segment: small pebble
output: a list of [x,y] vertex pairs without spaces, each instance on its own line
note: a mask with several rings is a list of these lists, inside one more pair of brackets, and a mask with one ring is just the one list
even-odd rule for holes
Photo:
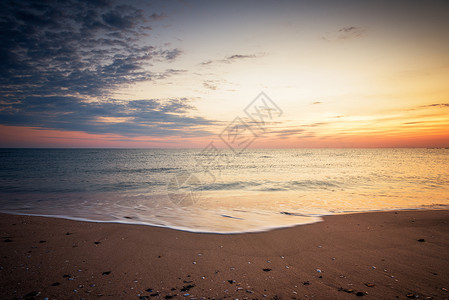
[[268,272],[272,270],[273,269],[268,268],[264,268],[263,270],[264,272]]

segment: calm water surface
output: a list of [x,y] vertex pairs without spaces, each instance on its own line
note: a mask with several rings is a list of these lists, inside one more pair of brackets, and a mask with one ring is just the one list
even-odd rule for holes
[[91,221],[131,223],[161,226],[201,232],[245,232],[317,222],[322,215],[340,213],[400,209],[449,208],[449,149],[331,149],[247,150],[239,156],[223,150],[218,153],[203,153],[199,150],[77,149],[0,149],[0,210],[4,212],[51,216]]

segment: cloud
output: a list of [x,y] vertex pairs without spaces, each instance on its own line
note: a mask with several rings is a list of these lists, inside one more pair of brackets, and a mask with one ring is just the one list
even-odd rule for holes
[[409,108],[407,111],[419,111],[424,109],[435,108],[443,108],[441,109],[449,108],[449,103],[434,103],[432,104],[422,105]]
[[211,60],[207,60],[209,61],[202,62],[201,65],[208,65],[214,62]]
[[208,60],[200,63],[200,65],[210,65],[214,63],[233,63],[238,61],[243,60],[261,57],[265,55],[266,54],[235,54],[231,55],[219,60]]
[[349,40],[358,38],[366,34],[367,29],[363,27],[349,26],[341,28],[338,32],[339,34],[338,33],[337,39],[342,40]]
[[327,125],[330,123],[326,122],[317,122],[315,123],[314,123],[302,125],[304,127],[317,127],[325,125]]
[[[32,95],[38,95],[44,97],[58,95],[62,96],[71,95],[106,96],[119,85],[158,78],[162,74],[152,72],[150,68],[154,62],[174,61],[182,53],[180,49],[161,48],[143,43],[143,37],[147,35],[150,29],[147,23],[159,20],[166,16],[162,14],[148,14],[143,10],[132,5],[117,5],[111,1],[63,1],[51,0],[43,2],[30,0],[17,2],[4,2],[0,14],[0,83],[0,97],[13,102]],[[174,75],[174,72],[167,71],[164,76]]]
[[146,44],[145,39],[151,29],[148,25],[167,17],[164,13],[147,12],[134,4],[119,5],[112,1],[98,0],[94,1],[56,0],[41,1],[28,0],[16,2],[5,2],[0,13],[0,120],[0,124],[10,126],[22,126],[56,130],[79,131],[96,134],[112,133],[128,137],[143,136],[178,136],[189,137],[211,135],[205,128],[217,122],[195,115],[195,107],[188,98],[130,100],[126,101],[111,99],[111,93],[121,85],[148,80],[160,80],[186,71],[157,66],[158,71],[152,71],[152,66],[158,63],[170,63],[182,55],[182,51],[167,44],[159,46]]
[[305,130],[303,129],[298,128],[294,128],[292,129],[286,129],[274,130],[270,131],[270,134],[272,134],[276,136],[277,137],[281,137],[281,138],[285,137],[298,136],[302,136],[305,132]]
[[425,123],[421,121],[416,121],[418,122],[408,122],[402,123],[406,125],[411,125]]
[[433,104],[420,106],[423,108],[436,107],[445,108],[449,107],[449,103],[437,103]]
[[257,56],[253,54],[252,55],[248,55],[234,54],[236,55],[232,55],[226,58],[226,60],[233,60],[242,59],[253,58],[257,57]]
[[217,88],[217,86],[216,81],[208,80],[206,81],[204,81],[203,84],[204,87],[211,90],[216,90]]
[[346,26],[341,28],[335,33],[322,37],[323,40],[332,41],[339,41],[352,40],[357,39],[365,35],[367,31],[367,27],[351,26]]
[[43,97],[29,96],[19,102],[3,105],[0,111],[0,120],[2,125],[35,127],[49,129],[79,131],[96,134],[103,134],[107,133],[118,134],[129,137],[140,136],[180,136],[187,137],[212,135],[202,127],[215,125],[216,122],[200,117],[191,115],[195,110],[189,99],[183,98],[157,99],[151,99],[124,101],[111,99],[105,102],[86,102],[82,98],[70,96],[53,96]]
[[161,54],[169,61],[175,60],[180,54],[181,56],[182,51],[176,48],[175,49],[162,51]]
[[237,61],[249,59],[260,57],[262,55],[250,54],[244,54],[246,55],[239,54],[236,54],[229,56],[222,60],[222,62],[227,63],[233,63]]
[[167,15],[163,13],[160,14],[154,13],[150,15],[150,17],[151,19],[156,21],[164,19],[168,16]]
[[102,15],[102,19],[106,25],[119,29],[124,30],[133,28],[139,20],[143,19],[143,11],[139,9],[135,9],[134,7],[127,5],[120,5]]

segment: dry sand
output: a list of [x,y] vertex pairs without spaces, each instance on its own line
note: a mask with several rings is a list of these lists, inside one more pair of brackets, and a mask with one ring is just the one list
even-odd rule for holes
[[225,235],[192,233],[147,226],[80,222],[50,218],[8,215],[0,215],[1,232],[0,249],[0,299],[7,299],[107,299],[200,298],[277,299],[350,299],[362,297],[366,299],[403,299],[412,298],[449,299],[449,211],[400,211],[332,216],[323,218],[325,222],[260,233]]

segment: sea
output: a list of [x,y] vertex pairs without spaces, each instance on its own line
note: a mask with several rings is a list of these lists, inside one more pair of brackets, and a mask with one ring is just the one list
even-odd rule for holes
[[0,149],[0,211],[5,213],[44,216],[94,222],[109,222],[158,226],[188,231],[221,234],[264,231],[279,228],[319,222],[326,215],[376,211],[430,209],[449,209],[449,149],[389,149],[246,149],[238,153],[222,149],[207,151],[199,149]]

